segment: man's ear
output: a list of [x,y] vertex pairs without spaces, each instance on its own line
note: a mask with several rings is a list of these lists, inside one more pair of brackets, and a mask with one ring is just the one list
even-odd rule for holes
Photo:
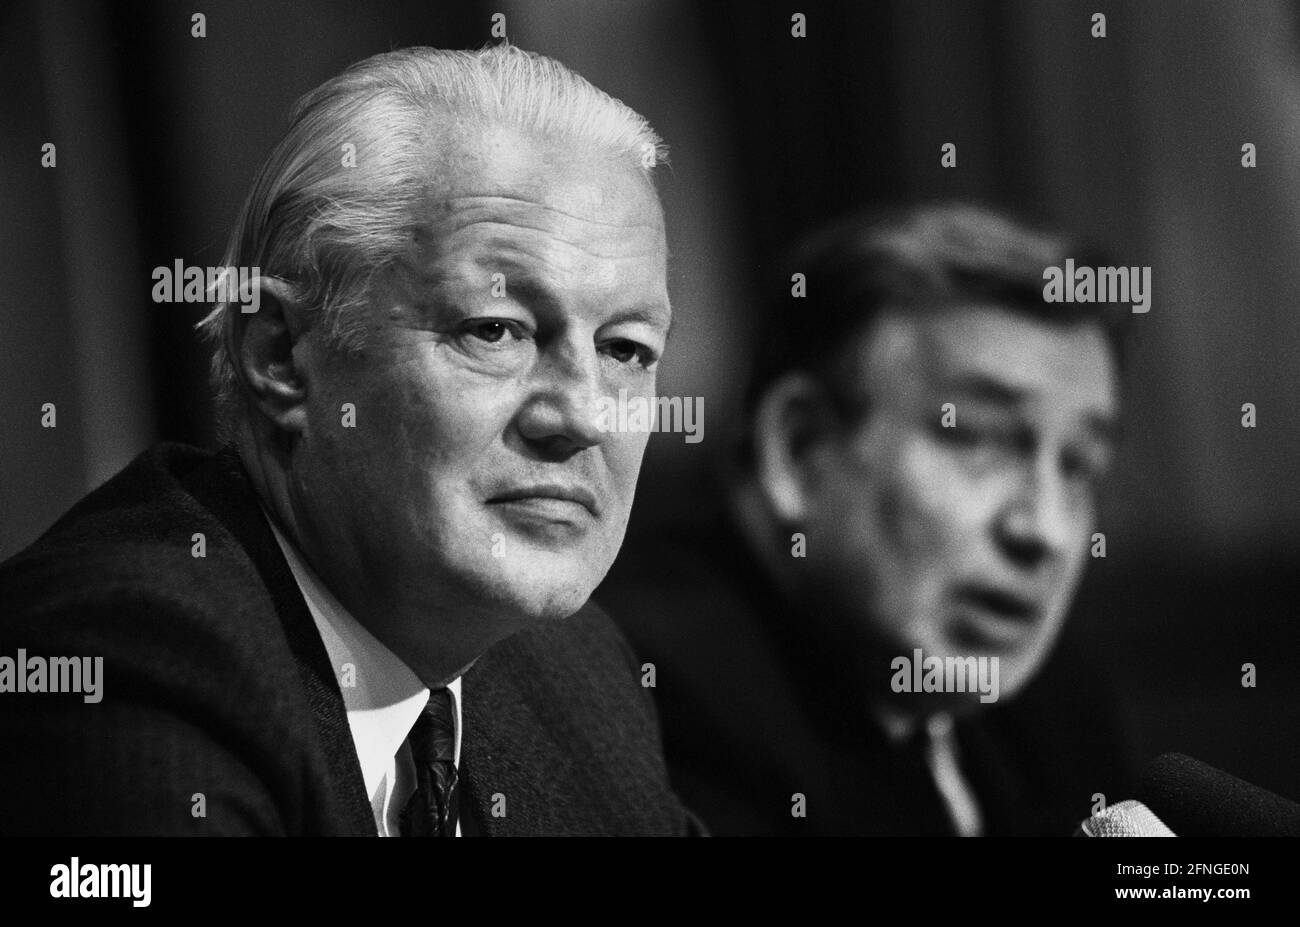
[[250,282],[259,292],[256,311],[248,314],[235,305],[234,323],[228,330],[227,349],[245,389],[248,401],[281,430],[301,432],[306,422],[307,381],[304,369],[295,361],[294,348],[308,330],[306,312],[297,302],[292,284],[275,277],[259,276]]
[[785,524],[798,524],[805,519],[817,484],[816,459],[812,452],[833,426],[831,411],[824,391],[810,375],[796,372],[781,377],[765,392],[757,407],[753,425],[757,480],[775,514]]

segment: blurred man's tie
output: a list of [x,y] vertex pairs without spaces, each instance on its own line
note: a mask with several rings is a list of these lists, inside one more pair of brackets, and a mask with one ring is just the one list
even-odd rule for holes
[[457,799],[458,772],[455,763],[455,708],[453,694],[445,688],[431,690],[429,701],[413,727],[408,738],[416,771],[416,789],[404,808],[401,821],[401,831],[404,836],[455,836],[458,816]]

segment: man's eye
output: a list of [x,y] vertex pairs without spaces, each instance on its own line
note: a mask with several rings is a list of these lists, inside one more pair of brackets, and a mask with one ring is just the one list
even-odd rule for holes
[[606,352],[612,359],[621,364],[631,363],[635,361],[644,367],[650,366],[657,359],[650,348],[627,339],[616,339],[606,343],[605,348]]
[[945,439],[952,443],[963,446],[977,446],[981,440],[981,434],[973,429],[960,424],[948,427],[941,424],[938,432],[940,437]]
[[499,343],[507,334],[517,340],[522,340],[524,336],[522,327],[517,323],[506,320],[488,319],[470,321],[461,331],[487,343]]
[[1004,436],[997,431],[992,429],[973,427],[959,422],[951,427],[941,427],[940,431],[941,435],[956,444],[968,447],[978,447],[995,445],[1001,443],[1006,443]]
[[1105,463],[1081,453],[1066,453],[1062,460],[1062,468],[1064,475],[1068,478],[1074,479],[1091,486],[1099,484],[1107,468]]
[[1020,429],[998,425],[974,424],[962,423],[959,412],[957,423],[951,427],[938,427],[940,438],[958,447],[984,452],[1013,453],[1030,451],[1033,443],[1032,436]]

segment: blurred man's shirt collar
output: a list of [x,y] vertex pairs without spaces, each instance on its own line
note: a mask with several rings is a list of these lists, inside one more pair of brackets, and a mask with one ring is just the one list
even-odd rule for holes
[[880,710],[873,714],[891,744],[899,749],[916,735],[922,737],[925,762],[955,832],[959,836],[980,836],[983,832],[983,817],[973,790],[962,773],[954,720],[948,712],[938,712],[923,718],[908,717],[899,713]]

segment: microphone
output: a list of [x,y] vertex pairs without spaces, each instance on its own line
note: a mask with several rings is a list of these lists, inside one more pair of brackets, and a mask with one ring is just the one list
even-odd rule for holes
[[1072,836],[1079,837],[1173,837],[1178,836],[1167,826],[1142,802],[1134,800],[1125,800],[1104,809],[1082,823]]
[[1161,818],[1180,835],[1185,837],[1300,836],[1300,805],[1185,755],[1170,753],[1160,756],[1148,766],[1137,788],[1137,800],[1158,812]]

